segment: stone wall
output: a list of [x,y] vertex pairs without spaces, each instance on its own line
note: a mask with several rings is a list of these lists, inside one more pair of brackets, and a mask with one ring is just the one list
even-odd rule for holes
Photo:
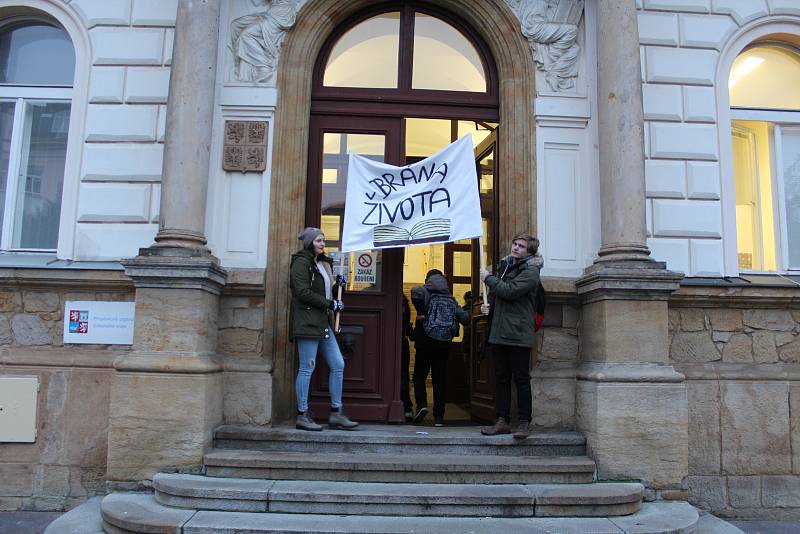
[[229,283],[220,301],[218,355],[224,368],[224,423],[256,424],[261,425],[270,423],[272,418],[272,369],[262,355],[263,335],[265,321],[263,272],[234,272],[229,274]]
[[533,421],[534,428],[538,430],[574,430],[576,425],[575,412],[575,397],[576,393],[575,370],[579,362],[579,344],[578,331],[580,311],[572,279],[548,278],[542,281],[547,293],[547,305],[543,327],[537,334],[537,343],[532,373]]
[[800,518],[800,385],[800,310],[798,306],[799,289],[718,289],[714,291],[693,290],[691,297],[683,287],[670,304],[670,358],[676,369],[687,377],[689,410],[689,498],[692,503],[720,515],[733,517]]
[[54,283],[55,274],[47,274],[48,281],[4,277],[0,292],[0,376],[36,376],[39,380],[37,434],[36,443],[0,443],[0,510],[61,510],[75,506],[91,496],[105,493],[105,481],[109,400],[114,358],[131,347],[116,345],[63,345],[63,313],[65,300],[134,301],[133,287],[116,272],[96,276],[95,287],[88,287],[80,280],[73,280],[71,284]]

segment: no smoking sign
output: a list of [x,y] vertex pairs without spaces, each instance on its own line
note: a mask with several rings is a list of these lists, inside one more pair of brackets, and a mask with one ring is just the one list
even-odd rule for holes
[[354,282],[358,283],[375,284],[376,282],[376,273],[375,252],[366,252],[357,254],[356,260]]

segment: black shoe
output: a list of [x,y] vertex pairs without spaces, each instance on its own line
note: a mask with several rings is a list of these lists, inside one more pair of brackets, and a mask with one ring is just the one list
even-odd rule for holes
[[444,425],[444,421],[443,417],[436,417],[434,426],[437,427],[443,427]]
[[404,417],[406,422],[412,422],[414,418],[414,415],[412,410],[407,410],[409,411],[405,411]]
[[422,422],[425,418],[428,412],[428,408],[425,406],[421,406],[418,410],[416,414],[413,419],[413,424],[418,424]]

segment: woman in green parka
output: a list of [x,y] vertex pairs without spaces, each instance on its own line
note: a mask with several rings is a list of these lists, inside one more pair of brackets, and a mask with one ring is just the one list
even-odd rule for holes
[[303,243],[303,249],[291,256],[290,285],[292,295],[290,329],[290,339],[296,343],[299,357],[299,368],[296,380],[297,410],[296,428],[303,430],[319,431],[323,428],[308,414],[308,397],[311,378],[314,370],[317,353],[321,352],[330,368],[329,387],[331,398],[331,411],[328,421],[328,427],[349,430],[356,428],[358,423],[351,421],[342,411],[342,396],[344,361],[331,325],[331,315],[344,309],[342,301],[332,298],[334,286],[344,284],[342,276],[333,277],[331,259],[324,254],[325,238],[320,228],[307,227],[297,236]]
[[489,344],[495,369],[496,387],[496,421],[493,426],[482,429],[483,435],[509,434],[511,381],[512,377],[517,389],[519,425],[513,437],[517,439],[528,438],[532,411],[532,400],[529,365],[530,353],[535,341],[535,316],[534,293],[538,285],[543,259],[538,252],[539,240],[530,234],[520,233],[513,238],[510,255],[500,261],[495,276],[485,270],[481,270],[481,278],[489,290],[489,304],[480,306],[483,314],[489,313]]

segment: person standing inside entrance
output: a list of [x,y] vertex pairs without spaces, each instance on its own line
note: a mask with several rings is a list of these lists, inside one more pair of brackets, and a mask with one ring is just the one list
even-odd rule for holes
[[314,370],[317,354],[321,352],[330,368],[329,387],[331,399],[331,411],[328,421],[328,427],[349,430],[355,429],[359,424],[352,421],[342,412],[342,396],[344,360],[335,338],[331,321],[333,313],[344,309],[343,302],[332,298],[335,284],[343,285],[344,279],[338,274],[335,281],[332,272],[332,260],[324,254],[325,238],[320,228],[307,227],[297,237],[303,244],[302,250],[292,255],[290,267],[290,287],[292,295],[290,329],[290,339],[296,343],[299,357],[299,368],[296,380],[297,411],[296,428],[302,430],[319,431],[323,428],[308,414],[308,399],[311,377]]
[[496,387],[496,420],[493,426],[481,429],[483,435],[509,434],[511,379],[515,382],[517,392],[519,425],[513,437],[517,439],[524,439],[529,436],[532,411],[532,400],[529,369],[530,353],[535,341],[535,317],[534,294],[539,282],[543,259],[538,252],[539,240],[530,234],[520,233],[513,238],[510,255],[500,261],[495,276],[485,270],[481,270],[481,278],[489,290],[489,303],[481,306],[482,313],[489,314],[489,328],[488,341],[495,369]]
[[417,312],[417,317],[414,333],[414,337],[416,353],[413,377],[415,398],[417,406],[417,411],[413,419],[413,423],[421,423],[428,413],[426,383],[429,370],[432,377],[435,426],[443,427],[446,398],[445,385],[445,371],[452,338],[458,334],[459,323],[464,324],[469,320],[468,314],[459,306],[450,292],[447,281],[442,272],[437,269],[432,269],[426,275],[424,285],[412,288],[411,293],[412,302]]

